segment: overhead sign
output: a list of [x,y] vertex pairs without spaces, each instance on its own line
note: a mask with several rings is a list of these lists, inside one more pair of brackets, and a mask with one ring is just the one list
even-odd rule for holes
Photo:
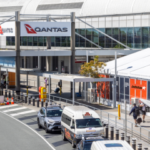
[[15,36],[15,22],[7,22],[5,24],[4,22],[1,26],[0,24],[0,36]]
[[21,22],[21,36],[71,36],[71,23],[69,22]]

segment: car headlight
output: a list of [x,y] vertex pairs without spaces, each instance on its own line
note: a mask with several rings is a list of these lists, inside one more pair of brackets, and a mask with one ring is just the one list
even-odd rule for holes
[[53,124],[54,122],[55,121],[49,120],[48,119],[48,123]]

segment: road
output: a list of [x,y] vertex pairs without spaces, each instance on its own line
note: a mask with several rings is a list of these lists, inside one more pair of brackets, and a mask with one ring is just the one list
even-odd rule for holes
[[38,129],[37,122],[37,112],[36,110],[32,110],[32,111],[28,108],[23,106],[17,105],[11,105],[9,106],[0,106],[0,136],[0,150],[32,150],[43,150],[41,149],[48,150],[61,150],[63,149],[72,150],[71,144],[70,143],[66,141],[62,141],[62,138],[60,132],[51,133],[46,134],[44,129]]

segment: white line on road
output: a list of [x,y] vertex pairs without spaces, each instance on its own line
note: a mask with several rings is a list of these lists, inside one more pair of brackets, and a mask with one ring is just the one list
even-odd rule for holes
[[24,115],[25,114],[36,112],[35,110],[28,110],[30,111],[19,112],[21,113],[9,114],[12,116]]
[[3,111],[4,112],[6,113],[7,112],[20,110],[25,109],[27,109],[27,107],[21,107],[19,108],[11,109]]
[[11,116],[10,115],[0,111],[2,113],[8,116],[22,124],[31,130],[44,140],[52,150],[56,150],[45,138],[33,129],[29,126],[19,120],[18,119]]
[[18,106],[18,104],[16,104],[12,105],[2,106],[0,106],[0,110],[1,109],[12,107]]

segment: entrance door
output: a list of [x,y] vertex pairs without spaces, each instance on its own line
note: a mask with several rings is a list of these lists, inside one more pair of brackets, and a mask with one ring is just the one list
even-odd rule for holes
[[52,60],[53,64],[53,71],[58,71],[58,56],[53,56],[52,58],[53,62]]

